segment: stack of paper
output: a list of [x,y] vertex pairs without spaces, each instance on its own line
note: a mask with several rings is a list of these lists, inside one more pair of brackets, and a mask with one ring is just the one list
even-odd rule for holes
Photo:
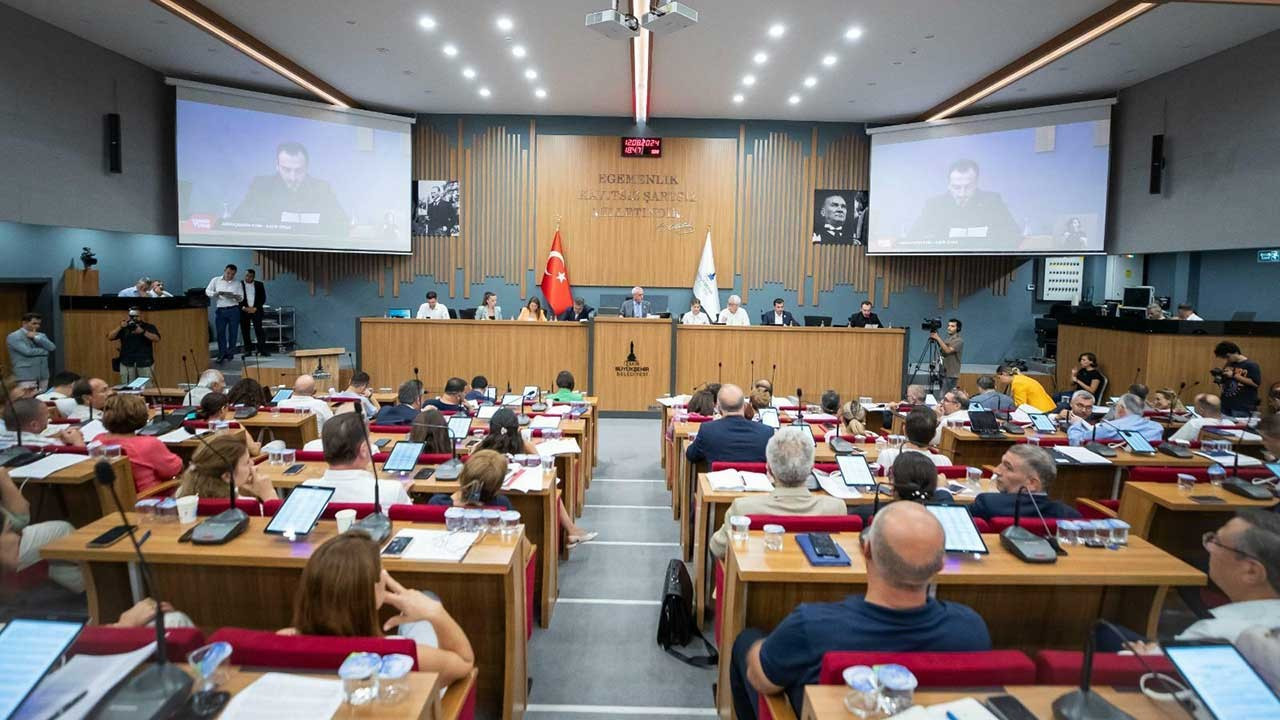
[[92,441],[100,435],[107,432],[100,419],[94,420],[80,425],[79,428],[86,444]]
[[[480,533],[468,531],[450,532],[446,530],[434,530],[407,528],[399,531],[395,537],[407,536],[413,538],[401,557],[405,559],[442,562],[461,562],[470,548],[479,538]],[[308,715],[290,715],[294,717],[312,717]]]
[[1104,465],[1111,464],[1110,460],[1083,447],[1069,446],[1054,446],[1053,450],[1065,456],[1075,463],[1079,464],[1096,465]]
[[538,454],[543,457],[570,454],[580,454],[581,450],[575,438],[559,438],[555,439],[545,440],[535,445]]
[[863,496],[856,488],[845,485],[842,476],[839,472],[829,473],[831,474],[815,472],[813,473],[817,480],[821,489],[825,491],[827,494],[840,499],[855,499]]
[[532,418],[529,427],[532,429],[558,429],[561,418],[554,416],[546,416],[540,415]]
[[[1039,413],[1040,411],[1028,405],[1024,405],[1010,412],[1010,420],[1015,423],[1020,424],[1031,424],[1032,421],[1028,412]],[[1023,408],[1031,408],[1030,411]]]
[[28,465],[10,469],[11,478],[20,479],[44,479],[53,473],[89,459],[87,455],[67,453],[50,454]]
[[691,395],[685,394],[667,397],[662,397],[657,399],[658,403],[666,407],[678,407],[685,406],[691,398]]
[[[20,708],[14,720],[69,720],[87,717],[98,701],[154,653],[156,643],[152,643],[129,653],[106,655],[76,655],[60,668],[46,676]],[[84,695],[71,706],[66,707],[67,703],[83,691]]]
[[550,406],[544,411],[546,415],[561,416],[570,413],[572,409],[571,405],[565,404],[560,405],[554,405]]
[[[342,684],[340,680],[301,675],[269,672],[263,675],[233,697],[219,717],[223,720],[276,720],[282,717],[330,718],[336,716],[343,703]],[[410,543],[410,552],[419,542]]]
[[180,427],[179,428],[163,435],[157,436],[160,441],[167,444],[177,444],[195,437],[184,428]]
[[1241,429],[1217,428],[1204,430],[1206,434],[1220,436],[1226,438],[1234,438],[1250,442],[1256,442],[1261,440],[1261,436]]
[[997,720],[996,716],[977,700],[971,696],[959,700],[928,706],[915,705],[900,713],[893,716],[894,720]]
[[541,468],[531,468],[521,467],[507,474],[502,486],[504,491],[516,491],[525,493],[542,490],[543,485]]
[[713,490],[724,491],[771,492],[774,488],[767,475],[762,473],[748,472],[730,469],[707,473],[707,478]]

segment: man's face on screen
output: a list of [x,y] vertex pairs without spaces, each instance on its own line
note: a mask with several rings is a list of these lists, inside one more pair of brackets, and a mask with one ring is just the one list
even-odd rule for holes
[[978,180],[977,170],[971,169],[963,171],[954,171],[950,173],[948,190],[958,206],[964,207],[976,192]]
[[847,208],[845,200],[839,196],[832,196],[824,200],[821,215],[828,221],[834,224],[843,224],[846,219],[847,213]]
[[287,152],[280,152],[277,157],[277,172],[289,190],[296,191],[306,179],[307,173],[307,158],[305,154],[291,154]]

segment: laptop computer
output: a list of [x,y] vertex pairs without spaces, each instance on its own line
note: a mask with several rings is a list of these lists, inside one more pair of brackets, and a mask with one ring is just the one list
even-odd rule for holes
[[1004,434],[1000,428],[994,413],[988,410],[978,411],[970,410],[969,414],[970,426],[971,431],[980,438],[989,439],[1000,439],[1004,438]]

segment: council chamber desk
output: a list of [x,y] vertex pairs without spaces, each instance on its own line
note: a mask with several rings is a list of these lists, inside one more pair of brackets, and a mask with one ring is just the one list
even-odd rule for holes
[[130,307],[138,307],[142,313],[142,319],[156,326],[161,339],[153,345],[155,386],[174,386],[181,382],[192,382],[208,364],[209,322],[207,303],[194,302],[186,297],[159,298],[86,297],[65,295],[60,298],[63,326],[63,346],[58,349],[63,365],[85,377],[99,377],[114,385],[120,376],[112,367],[112,360],[119,355],[120,342],[107,340],[107,336],[125,320]]

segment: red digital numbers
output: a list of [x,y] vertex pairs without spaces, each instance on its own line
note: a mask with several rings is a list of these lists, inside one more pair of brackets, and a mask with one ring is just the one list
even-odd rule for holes
[[662,157],[662,137],[622,137],[621,151],[622,157]]

